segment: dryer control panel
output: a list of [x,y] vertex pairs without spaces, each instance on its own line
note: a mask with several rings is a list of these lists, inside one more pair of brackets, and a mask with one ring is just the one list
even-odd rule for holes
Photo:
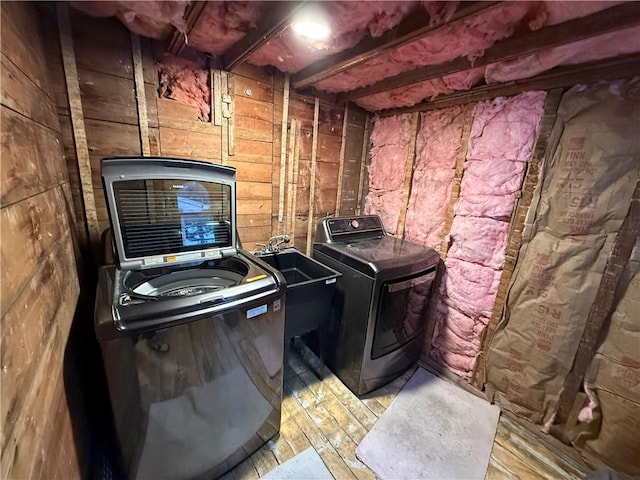
[[352,217],[334,218],[328,219],[326,225],[330,236],[343,235],[351,233],[359,233],[370,232],[374,237],[384,233],[382,223],[377,215],[369,215],[371,216]]

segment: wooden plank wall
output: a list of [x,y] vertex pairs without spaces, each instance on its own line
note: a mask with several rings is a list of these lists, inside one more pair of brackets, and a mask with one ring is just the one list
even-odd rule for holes
[[349,105],[345,136],[342,187],[339,215],[354,215],[357,213],[360,178],[364,144],[363,139],[367,115],[365,111],[356,107],[353,105]]
[[1,356],[1,395],[2,429],[0,478],[80,478],[80,473],[63,379],[63,357],[79,294],[71,188],[62,149],[62,130],[56,112],[55,92],[49,79],[47,51],[34,3],[1,2],[1,63],[2,174],[1,179],[1,325],[2,333]]
[[[130,33],[116,19],[94,19],[70,8],[71,32],[73,42],[92,176],[95,202],[100,231],[106,229],[109,225],[100,175],[100,158],[112,155],[140,155],[142,151],[140,139],[140,130],[135,92],[133,57]],[[63,142],[71,183],[76,215],[79,220],[78,232],[85,246],[86,240],[85,210],[80,189],[80,178],[69,108],[69,100],[61,58],[59,35],[54,4],[44,4],[41,13],[47,36],[46,48],[49,61],[48,66],[63,135]],[[159,154],[160,135],[156,100],[157,80],[156,70],[150,52],[150,43],[142,39],[144,81],[147,106],[149,140],[152,155]]]
[[[295,200],[289,196],[286,189],[284,214],[289,210],[286,206],[296,205],[293,231],[285,231],[292,221],[285,216],[283,222],[278,222],[278,203],[280,160],[280,142],[282,115],[283,82],[276,77],[276,90],[274,117],[274,134],[273,183],[273,209],[272,224],[274,233],[287,233],[291,235],[294,246],[303,251],[306,247],[309,222],[314,120],[314,98],[290,93],[288,112],[289,127],[293,121],[299,122],[300,128],[297,153],[294,159],[297,163],[297,174],[295,180],[286,176],[287,184],[295,183]],[[343,129],[344,107],[321,102],[319,107],[314,198],[312,225],[312,238],[315,234],[315,228],[319,219],[336,214]],[[352,124],[360,120],[360,125],[348,130],[345,140],[346,144],[361,144],[366,114],[356,107],[350,105],[350,110],[354,112]],[[360,170],[360,159],[358,156],[356,166],[351,165],[343,170],[343,185],[347,185],[347,190],[354,180],[357,186],[358,178],[347,178]],[[356,199],[343,194],[341,201],[348,205]],[[289,130],[288,141],[292,138]]]
[[276,133],[274,129],[274,77],[263,70],[245,65],[235,70],[232,76],[232,94],[235,107],[233,117],[234,127],[233,156],[229,157],[228,164],[236,168],[237,176],[237,218],[239,234],[245,248],[253,251],[256,243],[265,243],[272,235],[271,221],[274,191],[272,187],[273,168],[272,163],[277,148],[279,153],[279,141],[276,145]]
[[[253,249],[256,242],[265,242],[271,235],[272,191],[272,156],[274,140],[272,119],[273,115],[273,77],[256,68],[244,67],[227,76],[228,90],[222,87],[222,92],[232,97],[232,116],[228,124],[223,121],[221,125],[198,120],[196,107],[165,98],[158,99],[158,117],[160,125],[160,150],[162,155],[227,164],[236,168],[237,187],[237,217],[239,234],[245,248]],[[213,94],[220,95],[220,91]]]
[[[142,54],[151,154],[194,159],[227,164],[237,168],[238,231],[244,247],[252,250],[275,234],[288,233],[295,237],[295,246],[305,249],[308,227],[311,161],[313,138],[313,98],[292,93],[288,106],[287,126],[294,120],[300,121],[294,231],[286,232],[292,221],[285,216],[279,221],[281,137],[284,75],[267,73],[264,69],[243,65],[222,76],[227,78],[228,91],[223,80],[222,93],[228,93],[231,99],[231,117],[221,125],[200,121],[195,107],[166,98],[158,98],[156,66],[149,43],[142,39]],[[86,132],[89,149],[97,215],[101,232],[109,226],[100,176],[99,162],[102,157],[112,155],[141,154],[139,115],[137,109],[130,33],[117,20],[92,18],[70,9],[71,25]],[[317,156],[312,235],[318,219],[335,213],[342,143],[344,106],[321,103],[318,122]],[[85,209],[83,205],[64,73],[61,62],[51,62],[50,70],[58,112],[60,117],[76,213],[80,221],[78,233],[86,245]],[[350,106],[345,138],[345,164],[341,196],[347,212],[354,212],[359,180],[363,130],[366,114],[356,106]],[[48,33],[47,54],[52,58],[60,58],[60,47],[54,9],[50,5],[44,7]],[[282,207],[291,206],[292,199],[287,194]],[[294,180],[285,175],[287,185]]]

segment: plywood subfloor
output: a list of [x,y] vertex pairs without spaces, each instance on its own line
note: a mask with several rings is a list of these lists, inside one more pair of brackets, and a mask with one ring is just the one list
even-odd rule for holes
[[[382,414],[415,371],[415,367],[393,382],[371,394],[358,398],[332,373],[327,368],[321,382],[314,373],[319,365],[316,357],[300,343],[291,349],[285,372],[285,393],[283,401],[281,429],[280,434],[246,460],[224,476],[223,480],[257,479],[292,457],[310,447],[316,450],[333,476],[338,480],[349,479],[376,480],[376,475],[356,458],[356,447]],[[570,459],[559,457],[539,442],[534,434],[525,430],[514,421],[503,415],[500,419],[486,476],[486,480],[509,479],[583,479],[587,470],[585,466]]]

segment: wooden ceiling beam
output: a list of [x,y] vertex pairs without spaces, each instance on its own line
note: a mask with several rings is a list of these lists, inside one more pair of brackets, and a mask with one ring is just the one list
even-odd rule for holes
[[309,66],[292,76],[292,86],[296,89],[301,89],[325,79],[343,72],[374,58],[378,57],[394,49],[412,42],[425,35],[434,33],[459,23],[471,17],[489,10],[497,6],[501,2],[461,2],[460,6],[448,22],[433,26],[429,24],[431,19],[428,13],[423,9],[411,14],[397,26],[376,38],[368,37],[353,48],[322,59]]
[[420,111],[427,111],[491,99],[500,96],[513,96],[525,91],[538,90],[547,90],[570,87],[579,84],[630,78],[640,74],[640,54],[636,53],[608,59],[563,67],[558,67],[535,77],[498,84],[485,85],[468,90],[440,96],[430,101],[425,101],[414,106],[388,109],[379,112],[380,116],[384,117]]
[[337,98],[337,102],[344,102],[451,74],[494,63],[511,60],[516,58],[614,31],[640,24],[640,2],[629,2],[588,16],[568,21],[561,24],[545,27],[539,30],[510,38],[498,43],[486,50],[484,55],[473,62],[464,57],[460,57],[450,62],[437,65],[429,65],[422,67],[387,78],[375,84],[339,94]]
[[175,55],[180,55],[184,50],[188,41],[188,36],[199,21],[207,5],[208,1],[192,1],[185,10],[183,18],[185,19],[186,27],[185,32],[182,32],[175,30],[167,48],[168,52]]
[[268,7],[263,18],[256,28],[248,32],[246,36],[232,46],[223,56],[223,66],[225,70],[230,71],[242,63],[254,52],[267,42],[285,29],[289,24],[294,14],[299,11],[306,1],[279,1],[277,2],[267,2]]

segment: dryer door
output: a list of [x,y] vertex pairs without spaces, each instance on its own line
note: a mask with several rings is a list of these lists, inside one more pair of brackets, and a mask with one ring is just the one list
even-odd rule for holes
[[396,279],[382,284],[377,314],[371,355],[371,359],[376,359],[402,346],[422,333],[424,326],[432,284],[436,274],[436,266],[415,276]]

